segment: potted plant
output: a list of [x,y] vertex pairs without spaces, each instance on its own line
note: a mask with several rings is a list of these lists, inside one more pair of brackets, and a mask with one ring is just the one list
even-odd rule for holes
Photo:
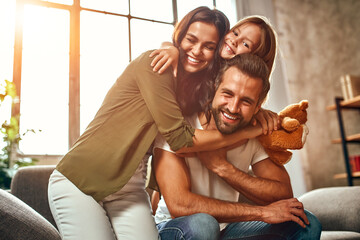
[[[31,129],[22,134],[19,133],[19,116],[13,116],[9,119],[4,121],[1,125],[0,131],[2,136],[3,142],[1,146],[3,146],[0,153],[0,188],[6,189],[10,189],[11,180],[15,173],[18,168],[25,166],[34,165],[37,161],[36,159],[23,157],[23,155],[20,151],[18,147],[21,140],[23,136],[29,132],[35,133],[35,130]],[[13,104],[16,97],[16,91],[15,84],[9,81],[5,80],[5,84],[0,84],[0,109],[2,105],[7,98],[11,98],[11,104]]]

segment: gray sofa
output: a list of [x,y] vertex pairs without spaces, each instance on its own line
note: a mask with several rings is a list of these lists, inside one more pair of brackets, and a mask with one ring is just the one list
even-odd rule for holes
[[[61,239],[52,216],[48,205],[47,192],[48,179],[55,166],[32,166],[19,169],[12,182],[10,193],[0,189],[0,240],[6,239],[7,240],[30,240],[34,239],[39,240],[53,240]],[[308,192],[299,198],[304,204],[305,208],[314,213],[319,219],[322,224],[323,230],[321,237],[322,240],[337,239],[360,239],[360,187],[334,187],[319,189]]]
[[322,229],[321,240],[335,240],[360,239],[360,186],[356,186],[354,187],[333,187],[317,189],[306,193],[298,198],[303,203],[305,208],[312,212],[318,218],[322,225]]
[[29,167],[20,168],[12,180],[10,192],[6,191],[0,189],[0,240],[60,240],[61,237],[57,229],[49,207],[47,195],[47,189],[49,177],[54,169],[54,166],[33,166]]

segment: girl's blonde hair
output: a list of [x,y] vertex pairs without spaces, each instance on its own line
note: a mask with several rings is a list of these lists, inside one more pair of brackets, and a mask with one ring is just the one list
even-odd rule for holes
[[260,27],[261,31],[261,37],[259,46],[252,53],[262,58],[265,62],[269,69],[269,77],[273,71],[275,63],[274,64],[277,53],[277,35],[273,27],[270,22],[266,17],[257,15],[252,15],[243,18],[232,27],[230,31],[231,31],[238,27],[247,23],[251,23],[255,24]]

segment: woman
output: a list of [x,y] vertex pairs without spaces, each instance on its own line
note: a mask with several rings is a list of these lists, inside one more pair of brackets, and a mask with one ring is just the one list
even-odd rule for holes
[[[157,239],[158,235],[151,212],[149,198],[145,190],[147,162],[152,143],[159,131],[164,136],[174,150],[187,151],[196,151],[217,149],[260,134],[261,128],[248,129],[229,136],[223,136],[219,132],[195,130],[185,122],[175,97],[175,81],[169,72],[161,75],[153,72],[149,62],[153,60],[147,57],[151,52],[147,52],[131,62],[107,94],[101,107],[93,120],[74,145],[58,164],[49,181],[49,204],[60,233],[64,239]],[[200,7],[190,12],[174,29],[174,41],[178,43],[183,54],[180,58],[179,80],[190,79],[193,74],[201,73],[205,80],[213,73],[214,59],[219,49],[218,45],[228,30],[228,21],[224,14],[216,10]]]

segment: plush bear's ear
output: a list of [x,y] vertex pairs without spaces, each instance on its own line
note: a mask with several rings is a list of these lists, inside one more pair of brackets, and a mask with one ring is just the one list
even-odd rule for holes
[[303,110],[308,108],[308,100],[302,100],[300,103],[300,109],[302,109]]

